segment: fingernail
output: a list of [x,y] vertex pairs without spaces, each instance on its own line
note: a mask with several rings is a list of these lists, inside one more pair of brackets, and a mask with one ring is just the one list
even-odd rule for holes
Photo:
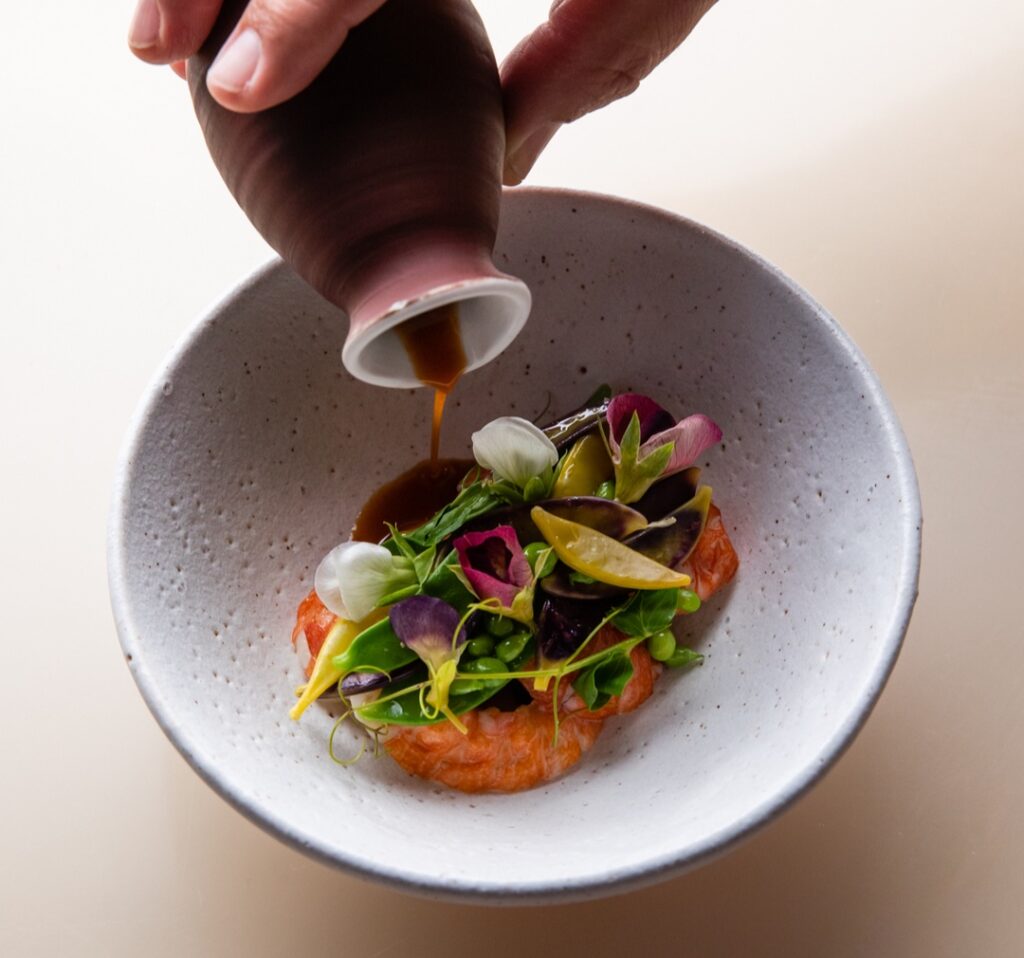
[[507,185],[516,185],[526,177],[542,151],[550,141],[562,124],[557,122],[551,122],[544,125],[529,135],[517,146],[507,154],[505,162],[504,180]]
[[130,26],[128,40],[130,46],[136,49],[144,50],[158,44],[161,25],[161,15],[157,0],[140,0]]
[[261,39],[253,28],[247,28],[222,47],[208,73],[207,83],[229,93],[238,93],[250,82],[256,71],[261,53]]

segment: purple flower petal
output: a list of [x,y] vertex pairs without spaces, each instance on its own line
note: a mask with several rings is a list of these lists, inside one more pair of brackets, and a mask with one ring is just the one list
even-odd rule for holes
[[723,433],[716,423],[704,414],[693,414],[675,425],[650,437],[640,447],[639,459],[641,460],[656,448],[668,442],[675,442],[672,455],[661,476],[666,476],[690,467],[705,450],[721,440]]
[[642,443],[656,433],[671,428],[674,424],[674,420],[670,413],[649,397],[633,393],[623,393],[615,396],[610,400],[606,414],[609,427],[612,446],[616,451],[634,412],[638,415]]
[[516,596],[532,582],[532,571],[512,526],[504,525],[488,531],[467,533],[454,541],[453,545],[458,555],[462,570],[477,596],[481,599],[496,598],[504,608],[510,608]]
[[[390,623],[399,639],[425,662],[435,667],[452,657],[453,637],[459,625],[460,615],[454,607],[440,599],[424,595],[415,595],[394,605],[389,612]],[[461,628],[454,646],[457,650],[467,639],[465,628]]]

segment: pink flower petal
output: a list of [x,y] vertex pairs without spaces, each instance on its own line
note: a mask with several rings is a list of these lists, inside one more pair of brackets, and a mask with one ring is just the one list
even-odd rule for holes
[[694,414],[681,421],[674,426],[652,436],[641,445],[639,457],[641,460],[656,448],[668,442],[675,442],[673,453],[662,475],[663,477],[690,467],[704,451],[721,440],[723,433],[715,422],[704,414]]
[[510,608],[515,598],[532,580],[532,570],[512,527],[505,525],[488,531],[467,533],[453,542],[462,570],[479,599],[496,598],[505,609]]
[[670,413],[652,399],[641,394],[624,393],[615,396],[610,400],[606,413],[610,434],[610,442],[613,452],[617,453],[621,439],[634,412],[638,414],[642,443],[656,432],[670,428],[674,421]]

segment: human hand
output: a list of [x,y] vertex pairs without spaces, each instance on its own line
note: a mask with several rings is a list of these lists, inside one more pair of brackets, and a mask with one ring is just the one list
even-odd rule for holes
[[[554,0],[548,19],[514,49],[501,67],[506,123],[506,158],[503,180],[508,185],[520,184],[559,127],[634,91],[644,77],[682,42],[715,0]],[[255,112],[281,103],[306,87],[339,49],[350,29],[372,14],[385,0],[251,0],[209,71],[206,80],[212,96],[223,106],[241,112]],[[216,20],[223,0],[140,0],[128,36],[133,53],[149,63],[170,64],[183,76],[185,59],[197,52]]]
[[[379,8],[385,0],[250,0],[232,33],[222,47],[206,78],[210,93],[221,105],[239,112],[253,112],[273,107],[301,91],[317,76],[341,46],[350,30]],[[198,51],[213,27],[222,6],[222,0],[139,0],[129,31],[129,45],[136,56],[152,64],[170,64],[184,77],[184,61]]]
[[506,156],[503,180],[508,185],[516,185],[526,177],[542,150],[561,126],[633,92],[644,78],[687,37],[716,0],[554,0],[548,21],[523,40],[504,61],[501,68],[506,128]]

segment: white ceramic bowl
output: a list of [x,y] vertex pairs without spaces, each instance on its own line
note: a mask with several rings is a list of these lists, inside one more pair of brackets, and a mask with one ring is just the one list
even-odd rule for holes
[[[386,757],[341,769],[325,751],[331,716],[316,707],[297,725],[286,716],[303,664],[288,644],[295,610],[323,553],[346,537],[358,506],[378,484],[426,455],[430,400],[423,390],[383,390],[353,380],[340,366],[345,321],[280,263],[270,264],[236,289],[188,333],[157,378],[137,415],[116,481],[108,551],[112,602],[126,659],[156,719],[194,768],[244,814],[300,850],[369,877],[438,896],[545,902],[608,892],[668,876],[718,853],[777,814],[812,784],[848,745],[872,707],[895,661],[917,592],[921,513],[914,471],[900,428],[877,381],[856,348],[824,311],[774,268],[721,236],[667,213],[606,197],[521,189],[506,196],[496,262],[530,284],[534,314],[517,341],[493,363],[462,381],[450,405],[441,447],[449,454],[466,453],[470,431],[496,415],[566,411],[602,382],[650,393],[678,414],[703,411],[724,427],[725,441],[706,455],[704,478],[713,486],[743,563],[736,581],[692,618],[692,643],[707,655],[704,667],[664,678],[643,710],[609,724],[593,750],[566,777],[529,793],[467,797],[409,777]],[[338,748],[355,747],[357,732],[341,732]]]

